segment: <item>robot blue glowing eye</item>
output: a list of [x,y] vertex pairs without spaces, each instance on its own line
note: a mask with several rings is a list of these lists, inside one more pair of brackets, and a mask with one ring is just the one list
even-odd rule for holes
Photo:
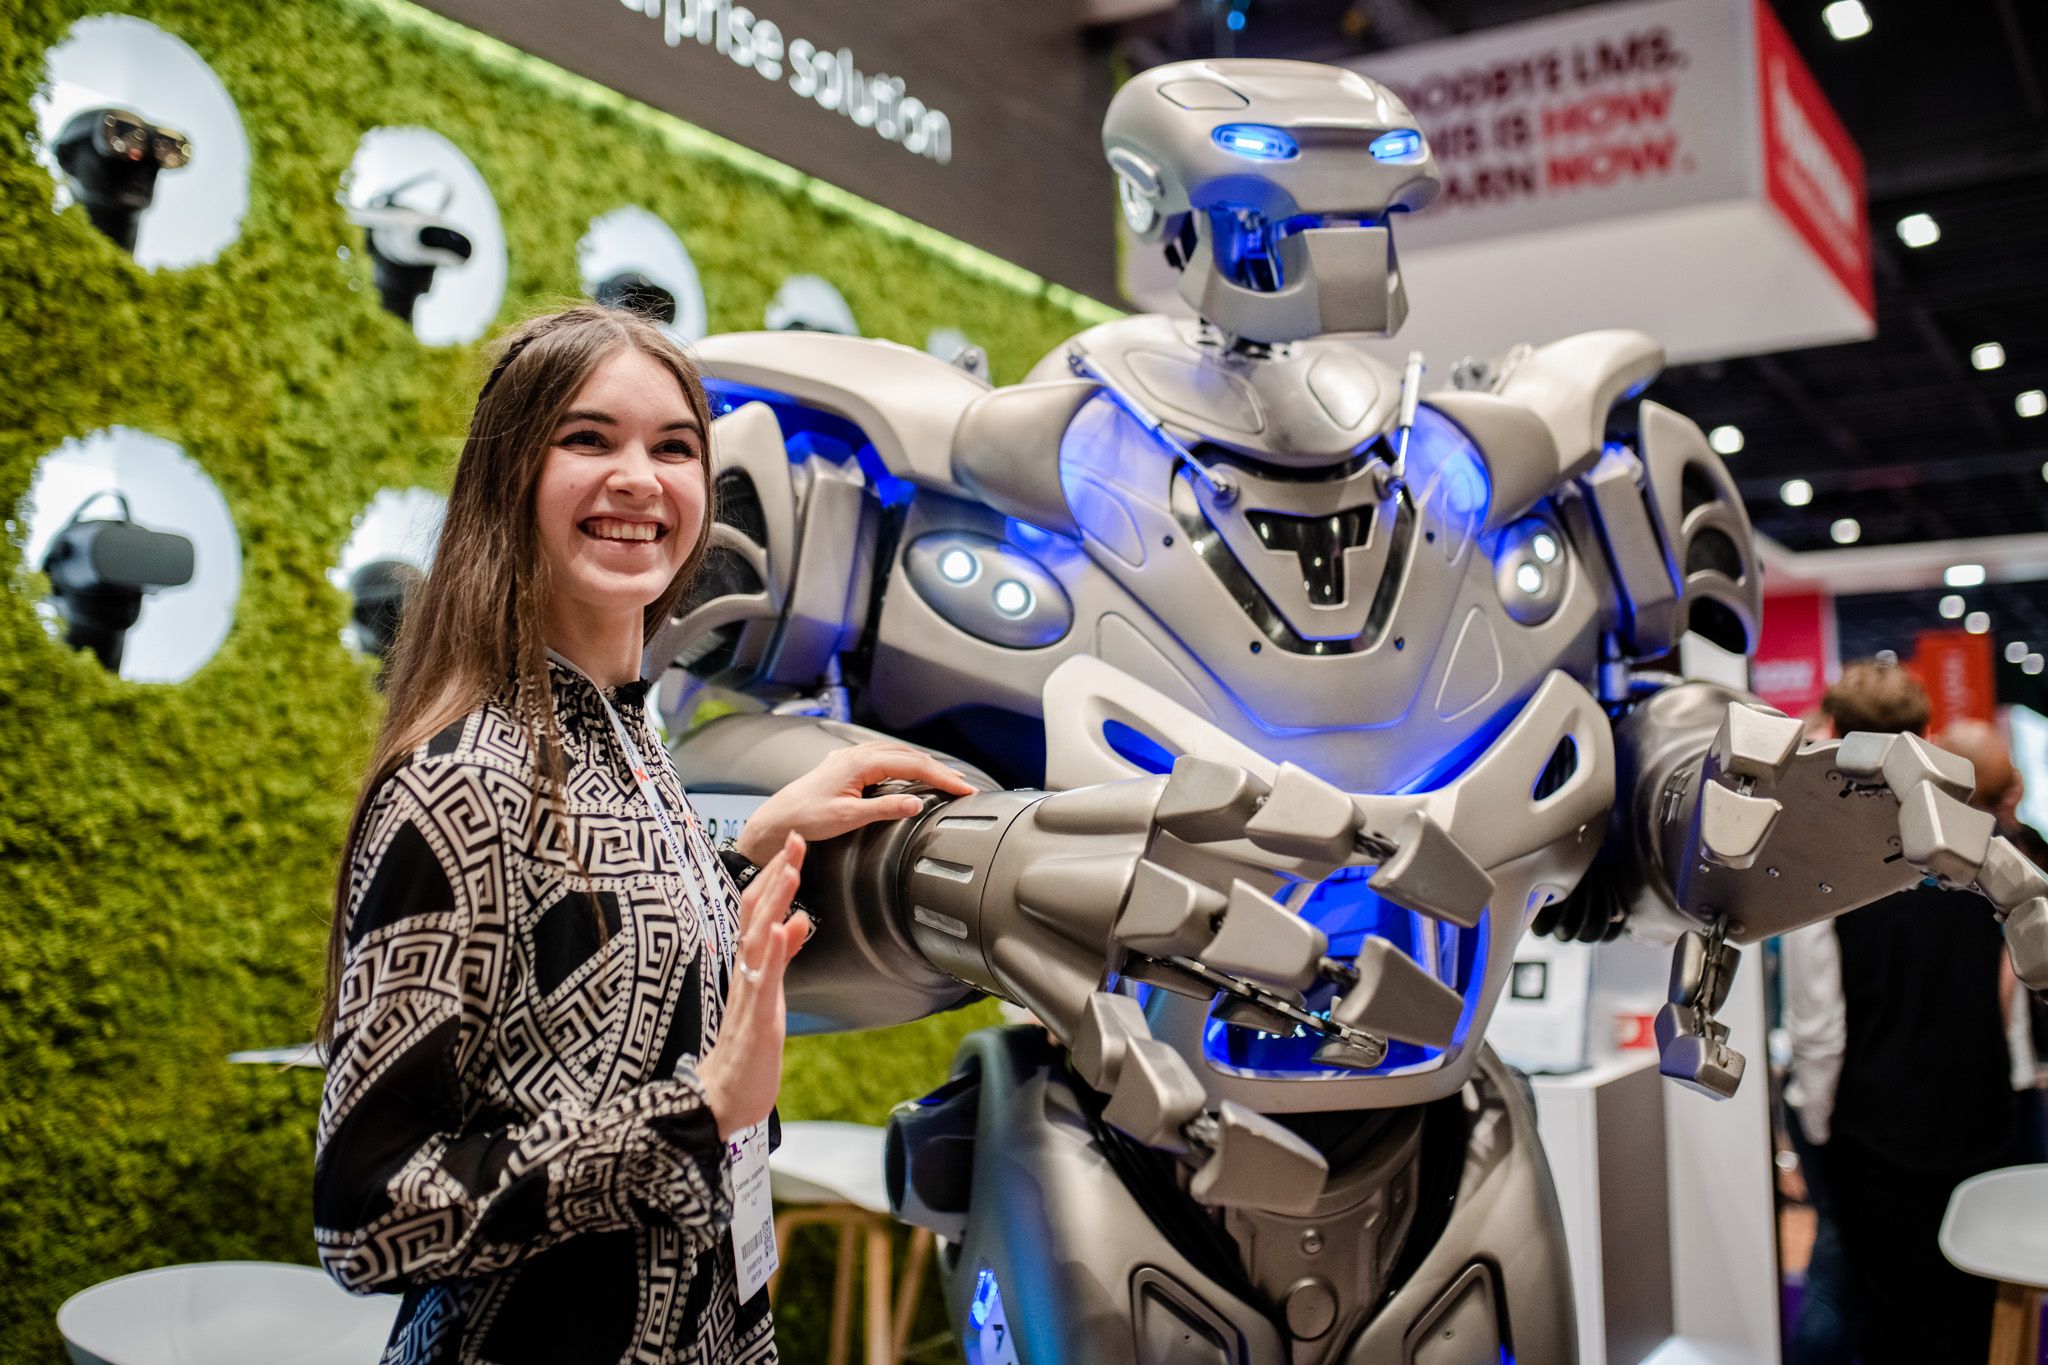
[[1544,576],[1538,565],[1525,563],[1516,569],[1514,579],[1516,587],[1524,593],[1533,596],[1540,593],[1544,586]]
[[1544,564],[1555,563],[1559,556],[1559,548],[1554,538],[1546,533],[1538,533],[1531,539],[1530,547],[1537,560]]
[[971,582],[978,574],[980,567],[978,559],[969,551],[957,548],[945,552],[939,560],[938,569],[941,576],[950,583],[963,584]]
[[1382,134],[1369,143],[1370,153],[1379,161],[1394,164],[1415,164],[1421,162],[1427,154],[1424,139],[1419,131],[1411,129],[1395,129]]
[[1011,619],[1020,619],[1029,613],[1035,601],[1034,595],[1027,585],[1015,579],[1004,579],[995,586],[992,597],[994,609],[1000,614]]
[[1268,161],[1282,161],[1294,159],[1300,154],[1298,144],[1292,136],[1280,128],[1251,124],[1228,124],[1216,128],[1212,134],[1213,141],[1224,150],[1249,159]]

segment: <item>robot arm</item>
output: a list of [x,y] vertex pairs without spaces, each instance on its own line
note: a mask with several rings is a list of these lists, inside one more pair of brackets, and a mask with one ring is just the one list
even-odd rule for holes
[[1733,1095],[1744,1065],[1714,1013],[1726,999],[1737,959],[1733,945],[1755,942],[1849,911],[1928,878],[1985,896],[2003,925],[2016,973],[2032,988],[2048,985],[2048,879],[1994,830],[1994,818],[1965,804],[1975,779],[1970,763],[1913,735],[1854,733],[1839,741],[1803,742],[1801,724],[1718,684],[1684,683],[1659,691],[1629,713],[1616,734],[1622,786],[1605,854],[1578,895],[1581,938],[1623,919],[1638,937],[1677,939],[1669,999],[1656,1020],[1664,1073],[1712,1095]]

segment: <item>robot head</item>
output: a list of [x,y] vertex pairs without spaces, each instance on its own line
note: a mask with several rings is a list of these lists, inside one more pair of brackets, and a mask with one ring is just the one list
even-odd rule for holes
[[61,130],[55,142],[56,158],[93,223],[131,255],[136,247],[140,214],[151,206],[159,172],[183,169],[192,157],[191,143],[182,133],[150,123],[131,110],[99,105],[74,115]]
[[1429,204],[1440,184],[1431,152],[1407,108],[1384,87],[1349,69],[1294,61],[1225,59],[1176,63],[1149,70],[1119,90],[1104,120],[1104,148],[1118,179],[1125,220],[1146,242],[1165,243],[1168,260],[1181,272],[1180,294],[1206,320],[1233,336],[1270,344],[1343,330],[1392,334],[1407,312],[1387,217]]

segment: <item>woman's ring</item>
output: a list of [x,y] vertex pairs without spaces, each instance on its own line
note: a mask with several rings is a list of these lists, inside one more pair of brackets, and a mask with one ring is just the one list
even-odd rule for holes
[[737,959],[737,969],[742,978],[750,982],[759,982],[765,974],[765,968],[750,967],[742,957]]

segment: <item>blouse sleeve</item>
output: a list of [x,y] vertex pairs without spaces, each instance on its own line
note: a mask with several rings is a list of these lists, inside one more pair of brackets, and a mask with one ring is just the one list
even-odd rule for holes
[[381,789],[366,817],[352,862],[339,1011],[319,1120],[315,1168],[315,1234],[322,1263],[345,1289],[370,1292],[503,1269],[579,1233],[614,1231],[655,1220],[670,1222],[701,1248],[721,1234],[732,1214],[723,1147],[700,1081],[686,1062],[672,1079],[648,1083],[595,1106],[564,1096],[524,1116],[474,1105],[462,1083],[497,1007],[512,949],[509,897],[519,893],[501,829],[525,818],[533,795],[515,776],[478,764],[429,757],[403,766]]

